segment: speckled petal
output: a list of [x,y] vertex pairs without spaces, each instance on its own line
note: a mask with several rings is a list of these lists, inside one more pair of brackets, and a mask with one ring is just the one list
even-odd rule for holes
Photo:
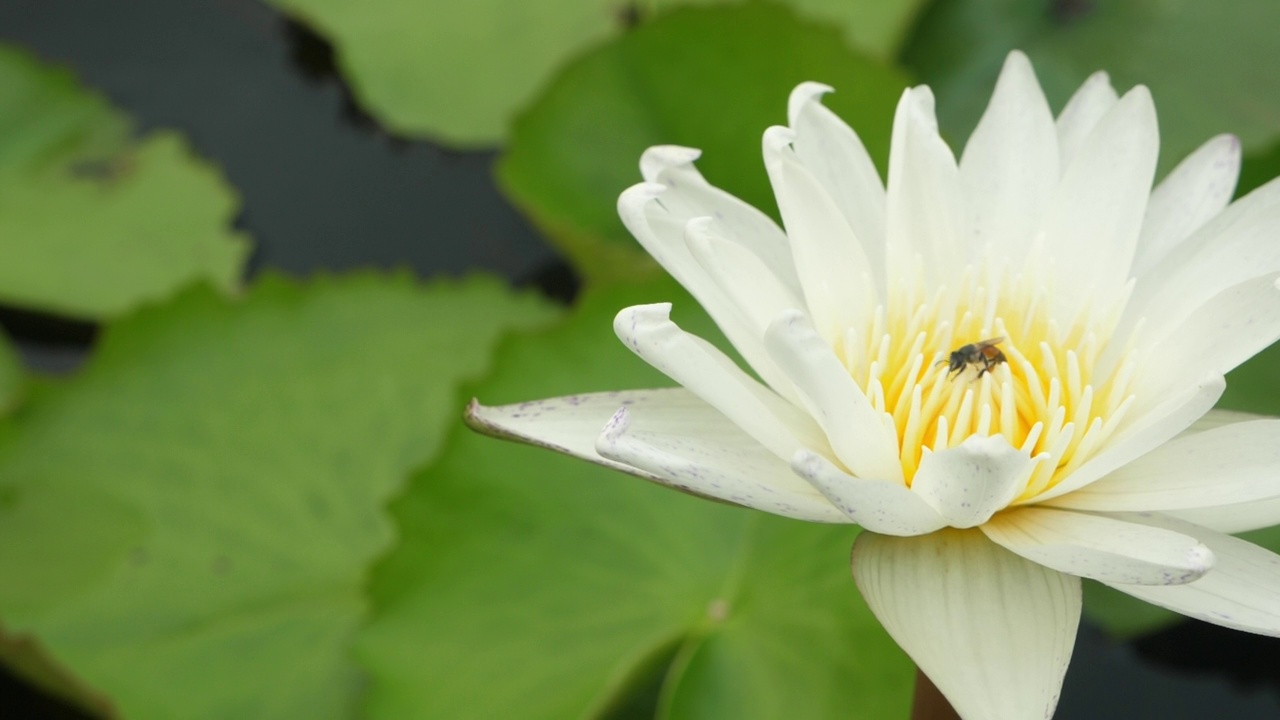
[[962,528],[974,527],[988,520],[995,513],[1009,504],[1025,487],[1035,464],[1028,455],[1012,447],[1003,436],[972,436],[956,447],[924,454],[910,490],[926,502],[951,526]]
[[783,516],[812,522],[847,523],[848,519],[819,493],[792,473],[789,466],[725,420],[707,422],[698,428],[679,433],[645,430],[645,409],[624,407],[613,416],[595,443],[596,451],[603,457],[647,472],[666,485],[692,493]]
[[650,473],[603,458],[595,451],[595,442],[604,427],[620,407],[646,407],[645,417],[656,427],[671,432],[678,432],[687,427],[696,427],[707,421],[723,422],[723,415],[684,388],[659,389],[581,394],[501,406],[485,406],[472,399],[464,418],[468,426],[481,433],[502,439],[517,441],[552,450],[655,481],[660,479]]
[[1065,573],[1101,581],[1151,585],[1171,585],[1188,583],[1201,577],[1212,568],[1214,558],[1210,550],[1194,538],[1182,534],[1099,515],[1034,507],[1002,512],[980,528],[994,542],[1027,559]]
[[1128,515],[1129,519],[1194,537],[1212,550],[1216,558],[1213,569],[1196,582],[1173,586],[1152,586],[1107,583],[1112,587],[1145,601],[1206,622],[1252,633],[1280,637],[1280,555],[1243,540],[1169,517],[1154,514],[1146,516]]
[[900,483],[856,478],[841,470],[825,457],[812,452],[800,451],[793,459],[791,465],[796,474],[811,484],[855,523],[872,532],[897,536],[913,536],[935,531],[946,526],[945,521],[926,503]]

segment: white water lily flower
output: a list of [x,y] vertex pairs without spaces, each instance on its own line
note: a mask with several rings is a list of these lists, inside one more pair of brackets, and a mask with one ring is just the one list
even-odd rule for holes
[[[482,431],[535,443],[686,491],[806,521],[859,524],[852,574],[878,619],[966,719],[1024,720],[1052,715],[1078,627],[1082,576],[1200,620],[1253,632],[1280,636],[1280,556],[1225,534],[1280,523],[1280,420],[1205,416],[1224,389],[1223,374],[1280,337],[1280,183],[1273,182],[1228,207],[1241,161],[1239,143],[1230,135],[1211,139],[1151,190],[1159,142],[1150,92],[1140,85],[1119,98],[1102,72],[1088,79],[1055,121],[1027,58],[1010,54],[986,112],[958,162],[938,134],[930,89],[918,86],[903,93],[894,124],[886,189],[855,132],[819,102],[828,87],[805,82],[789,97],[789,126],[765,131],[762,151],[786,228],[710,184],[694,169],[695,149],[653,147],[640,159],[644,182],[625,191],[618,203],[623,221],[645,248],[699,300],[761,381],[669,320],[669,304],[626,308],[614,325],[623,343],[682,387],[578,396],[505,407],[471,406],[469,421]],[[966,345],[995,339],[985,355]]]

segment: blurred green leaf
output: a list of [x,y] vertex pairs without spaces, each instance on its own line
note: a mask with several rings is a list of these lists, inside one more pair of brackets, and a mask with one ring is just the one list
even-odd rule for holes
[[1280,415],[1280,343],[1269,347],[1243,363],[1227,375],[1227,387],[1217,406],[1224,408],[1268,415]]
[[[744,5],[744,0],[561,0],[528,3],[488,0],[454,3],[377,0],[355,3],[338,0],[267,0],[308,24],[336,45],[338,61],[362,105],[397,134],[424,135],[459,146],[495,146],[506,137],[512,117],[544,88],[567,61],[672,7],[687,5]],[[831,25],[845,42],[873,56],[887,59],[895,53],[925,0],[780,0],[807,20]],[[791,63],[787,46],[766,42],[756,48],[756,66]],[[737,31],[727,24],[708,36],[682,38],[680,42],[716,44],[718,33]]]
[[835,31],[801,22],[783,8],[754,3],[743,7],[682,10],[664,17],[581,59],[565,70],[531,110],[520,119],[497,172],[503,189],[590,279],[638,275],[654,266],[618,221],[615,208],[619,192],[641,180],[637,167],[642,150],[656,144],[680,144],[703,149],[699,167],[708,180],[769,213],[775,208],[760,153],[761,135],[769,125],[785,124],[787,95],[800,81],[824,81],[838,90],[824,102],[856,128],[876,160],[884,168],[895,105],[907,80],[904,75],[851,53]]
[[0,332],[0,417],[4,417],[14,410],[22,400],[25,394],[27,378],[22,361],[10,340],[5,333]]
[[1106,69],[1120,92],[1139,83],[1150,86],[1159,112],[1161,135],[1161,167],[1166,170],[1214,134],[1229,132],[1239,135],[1247,151],[1265,146],[1280,134],[1280,75],[1274,72],[1275,58],[1280,55],[1280,4],[1270,0],[1243,0],[1226,4],[1187,0],[1040,0],[955,0],[933,3],[923,15],[903,54],[907,66],[936,91],[941,126],[955,146],[969,135],[985,107],[1004,57],[1011,49],[1020,48],[1029,54],[1052,105],[1058,109],[1091,72]]
[[95,94],[81,88],[69,73],[40,64],[20,51],[0,45],[0,301],[68,316],[91,319],[121,315],[140,304],[164,299],[185,286],[202,279],[227,292],[236,290],[249,246],[247,240],[230,229],[239,201],[214,168],[197,159],[175,133],[155,133],[140,141],[131,137],[130,121]]
[[[419,287],[408,277],[367,276],[340,280],[322,279],[301,286],[268,276],[237,305],[201,288],[111,327],[91,363],[74,379],[35,391],[23,412],[0,431],[1,555],[0,616],[9,632],[33,634],[53,659],[112,700],[119,715],[131,718],[335,718],[349,715],[362,682],[347,647],[367,608],[364,584],[369,563],[388,548],[394,536],[383,506],[410,471],[432,457],[460,415],[459,383],[483,374],[500,334],[545,323],[554,313],[532,297],[513,297],[496,281],[479,279]],[[57,597],[28,597],[32,578]]]
[[[370,718],[581,718],[610,716],[620,703],[633,712],[645,705],[635,697],[653,677],[653,667],[675,654],[662,687],[663,716],[674,718],[881,718],[906,716],[913,674],[910,663],[874,620],[855,589],[848,566],[853,527],[811,525],[701,500],[544,450],[501,442],[459,430],[437,463],[416,477],[410,490],[392,505],[403,539],[373,575],[375,612],[357,647],[371,680],[367,709]],[[695,332],[707,333],[706,316],[681,317],[697,305],[667,280],[642,287],[615,286],[588,294],[570,322],[547,333],[512,339],[501,350],[497,370],[475,392],[486,403],[506,403],[585,391],[671,385],[614,339],[610,321],[620,307],[636,303],[675,300],[678,321]]]
[[1280,176],[1280,140],[1269,148],[1246,156],[1243,159],[1239,180],[1236,191],[1237,197],[1241,197],[1264,184]]

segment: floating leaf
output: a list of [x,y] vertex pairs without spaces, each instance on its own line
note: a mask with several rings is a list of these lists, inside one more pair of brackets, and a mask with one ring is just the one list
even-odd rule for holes
[[850,52],[835,31],[798,21],[790,12],[776,6],[752,4],[741,7],[686,10],[670,14],[581,59],[565,70],[531,110],[521,118],[497,173],[507,193],[590,279],[634,275],[653,266],[624,229],[615,212],[618,193],[640,180],[637,164],[643,150],[651,145],[680,144],[703,149],[699,167],[708,180],[767,212],[775,207],[760,153],[761,135],[767,126],[786,123],[787,94],[801,81],[817,80],[837,88],[824,102],[854,126],[883,169],[895,105],[906,82],[905,76]]
[[[327,36],[337,47],[338,60],[362,105],[394,131],[408,135],[424,135],[452,144],[471,147],[500,145],[517,110],[529,103],[567,61],[616,36],[633,23],[646,21],[659,10],[682,5],[741,5],[741,0],[556,0],[517,4],[503,0],[476,0],[466,3],[406,3],[393,0],[369,0],[356,4],[335,0],[268,0]],[[924,0],[790,0],[786,3],[805,19],[830,25],[843,31],[842,40],[880,59],[893,55]],[[756,48],[756,64],[790,63],[789,47],[766,43]],[[691,43],[715,43],[717,34],[738,32],[728,23],[711,35],[686,40]]]
[[1159,114],[1161,137],[1161,167],[1166,170],[1213,135],[1231,131],[1240,137],[1247,151],[1269,144],[1280,132],[1280,76],[1270,71],[1280,50],[1280,4],[1267,0],[1244,0],[1225,6],[1196,0],[1055,2],[1028,3],[1021,0],[958,0],[933,3],[923,16],[903,53],[905,62],[938,96],[939,121],[950,138],[964,140],[978,121],[1007,52],[1018,47],[1028,53],[1053,107],[1060,108],[1088,74],[1106,69],[1119,91],[1140,83],[1150,86]]
[[348,657],[348,643],[366,611],[364,584],[368,564],[390,546],[393,534],[383,506],[411,470],[431,458],[459,414],[458,383],[482,374],[498,336],[511,329],[532,327],[549,319],[551,311],[530,297],[513,297],[496,282],[481,280],[416,287],[410,278],[365,277],[316,281],[304,287],[269,277],[240,304],[229,304],[206,289],[190,292],[159,308],[145,310],[110,328],[93,360],[75,379],[42,388],[0,435],[0,525],[5,531],[0,557],[0,615],[8,631],[34,634],[50,656],[112,700],[119,715],[130,718],[337,718],[349,714],[361,684],[360,673]]
[[[662,684],[663,712],[671,718],[882,718],[906,715],[912,677],[911,666],[864,606],[850,576],[847,553],[856,530],[847,526],[816,526],[696,499],[576,460],[459,431],[436,464],[416,477],[410,490],[393,505],[402,541],[374,574],[375,613],[357,648],[371,679],[367,713],[371,718],[577,718],[598,716],[628,700],[652,677],[654,664],[676,655]],[[705,334],[706,317],[680,317],[697,306],[668,281],[640,289],[615,287],[588,296],[568,324],[544,334],[513,339],[503,347],[498,368],[475,392],[487,403],[512,402],[574,392],[671,384],[630,354],[611,334],[611,318],[623,305],[676,299],[677,320]]]
[[100,97],[81,88],[69,73],[44,66],[19,51],[0,45],[0,302],[85,319],[118,316],[143,303],[164,299],[186,285],[203,280],[229,293],[236,289],[249,247],[246,239],[230,229],[239,202],[215,169],[194,157],[181,138],[171,133],[155,133],[140,141],[131,137],[129,121]]

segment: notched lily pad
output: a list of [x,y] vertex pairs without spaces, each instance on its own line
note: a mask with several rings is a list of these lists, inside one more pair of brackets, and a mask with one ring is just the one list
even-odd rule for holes
[[0,429],[0,484],[16,501],[0,517],[1,617],[11,634],[34,636],[48,655],[130,718],[347,718],[362,686],[360,672],[348,657],[350,639],[367,611],[364,583],[369,563],[388,548],[394,536],[383,507],[411,470],[434,456],[448,428],[458,423],[459,383],[484,374],[499,336],[547,323],[557,312],[532,296],[513,296],[500,282],[481,279],[418,286],[410,277],[365,275],[341,280],[321,279],[302,285],[268,276],[236,304],[203,287],[110,326],[90,363],[72,380],[39,388],[21,414]]
[[0,44],[0,302],[81,319],[115,318],[144,303],[158,301],[195,282],[206,282],[226,293],[236,293],[249,247],[247,239],[230,227],[238,209],[238,198],[212,166],[196,157],[179,135],[164,131],[135,139],[128,119],[97,95],[82,88],[68,72],[43,65],[22,52]]

